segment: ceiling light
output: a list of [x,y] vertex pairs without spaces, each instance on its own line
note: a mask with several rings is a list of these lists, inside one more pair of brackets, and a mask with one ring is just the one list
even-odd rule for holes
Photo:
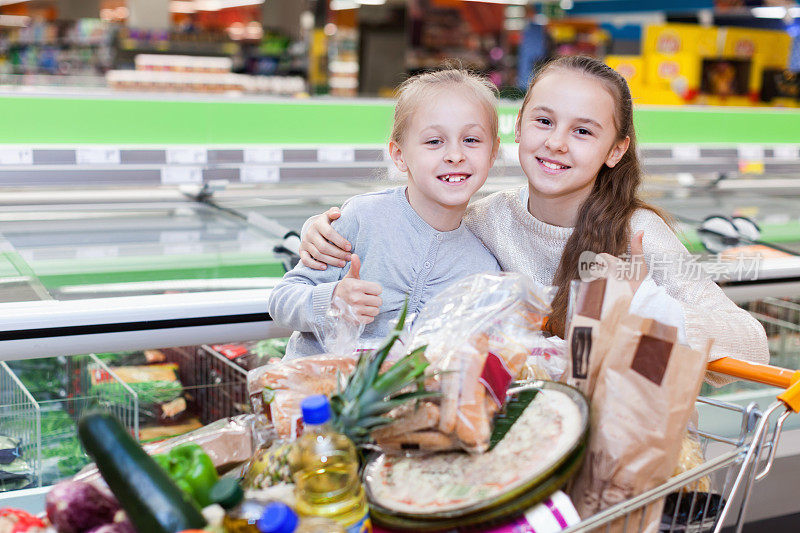
[[767,18],[782,19],[788,16],[794,18],[800,17],[800,7],[797,6],[788,8],[781,6],[765,6],[761,7],[755,7],[751,9],[752,15],[758,18]]
[[240,7],[252,5],[258,5],[264,3],[264,0],[195,0],[195,6],[198,11],[218,11],[224,9],[235,7]]
[[354,0],[331,0],[329,6],[330,10],[340,10],[357,9],[360,5]]
[[529,0],[463,0],[468,1],[486,3],[500,4],[513,5],[527,5]]
[[780,19],[784,18],[787,14],[787,8],[780,6],[763,6],[761,7],[755,7],[751,9],[752,15],[758,18],[769,18]]
[[174,13],[194,13],[198,11],[218,11],[223,9],[263,4],[265,0],[172,0],[170,3],[170,11]]
[[363,5],[381,5],[385,4],[386,0],[356,0],[357,3]]

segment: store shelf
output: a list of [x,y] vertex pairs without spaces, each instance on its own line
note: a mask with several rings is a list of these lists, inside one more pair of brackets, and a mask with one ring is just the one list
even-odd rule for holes
[[[317,98],[302,100],[284,98],[244,97],[232,99],[210,95],[113,95],[107,92],[86,92],[80,96],[22,96],[12,93],[0,99],[0,115],[7,119],[0,127],[0,143],[11,144],[190,144],[221,145],[240,144],[385,146],[392,119],[393,105],[392,100]],[[722,108],[641,106],[635,112],[638,140],[642,146],[686,145],[719,146],[797,144],[800,137],[800,111],[763,108]],[[513,145],[513,130],[519,103],[503,102],[499,108],[500,134],[504,144]]]
[[166,346],[208,344],[286,336],[292,332],[275,326],[266,310],[270,290],[237,290],[197,293],[125,297],[59,302],[54,301],[9,303],[0,306],[2,321],[0,328],[0,360],[10,360],[98,352],[135,350]]

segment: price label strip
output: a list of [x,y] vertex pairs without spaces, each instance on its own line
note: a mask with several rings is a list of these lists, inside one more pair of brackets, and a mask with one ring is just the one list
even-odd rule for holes
[[172,164],[207,164],[207,150],[200,148],[172,148],[167,150],[166,157],[167,163]]
[[679,145],[672,148],[672,158],[679,161],[695,161],[700,160],[701,156],[699,145]]
[[85,164],[89,165],[104,164],[120,164],[121,162],[120,150],[116,148],[78,148],[76,151],[76,160],[77,164]]
[[30,148],[0,148],[0,165],[33,165],[33,150]]
[[355,162],[355,150],[351,148],[329,147],[319,148],[317,152],[317,158],[319,162],[337,163],[348,162]]
[[165,185],[199,184],[202,184],[203,179],[202,174],[202,169],[199,167],[164,167],[161,172],[161,183]]
[[782,161],[796,161],[800,160],[800,148],[795,145],[778,145],[773,148],[774,159]]
[[249,165],[241,167],[240,172],[240,178],[242,183],[276,183],[280,181],[280,169],[275,166],[263,166]]
[[276,148],[246,148],[244,151],[244,161],[247,163],[283,163],[283,150]]
[[764,162],[764,150],[763,146],[757,145],[742,145],[737,148],[739,158],[738,165],[740,174],[746,174],[759,175],[764,174],[765,167]]

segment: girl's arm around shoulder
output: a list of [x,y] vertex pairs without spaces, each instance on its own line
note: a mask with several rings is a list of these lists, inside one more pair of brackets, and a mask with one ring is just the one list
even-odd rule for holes
[[[349,268],[349,262],[344,268],[329,266],[324,270],[315,270],[299,264],[284,275],[282,280],[272,289],[268,303],[269,312],[273,321],[282,326],[305,332],[314,331],[314,324],[318,324],[325,316],[330,306],[334,290]],[[340,218],[333,222],[335,229],[352,242],[356,240],[359,225],[356,209],[344,208]]]
[[[704,350],[708,341],[713,340],[709,361],[725,356],[754,362],[765,363],[769,360],[768,344],[763,326],[745,310],[737,306],[706,273],[699,258],[691,255],[671,228],[656,213],[642,208],[633,215],[631,222],[631,232],[644,231],[643,248],[648,267],[654,281],[665,289],[670,296],[679,302],[684,314],[686,333],[689,345],[696,350]],[[722,385],[732,380],[716,374],[707,373],[706,380],[714,385]]]

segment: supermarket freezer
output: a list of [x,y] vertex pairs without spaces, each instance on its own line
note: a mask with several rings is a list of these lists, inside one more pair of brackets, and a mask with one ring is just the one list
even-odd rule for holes
[[744,217],[754,222],[759,230],[758,240],[791,254],[800,254],[800,194],[787,195],[787,191],[742,191],[718,190],[713,188],[688,191],[679,189],[669,194],[662,194],[651,199],[654,203],[674,216],[684,230],[684,240],[690,250],[698,252],[704,251],[697,235],[697,230],[706,219],[713,216],[730,218]]
[[[26,278],[31,290],[14,303],[0,305],[0,313],[17,320],[54,320],[49,311],[34,316],[38,307],[59,304],[63,318],[71,317],[81,324],[102,326],[110,312],[106,303],[131,298],[131,308],[120,312],[138,311],[143,316],[169,311],[172,321],[220,315],[220,306],[263,310],[269,288],[283,272],[284,265],[271,249],[282,240],[284,230],[298,230],[305,218],[358,192],[375,189],[384,184],[345,183],[327,187],[322,195],[318,188],[297,186],[289,190],[223,191],[205,204],[192,199],[145,202],[105,202],[8,206],[0,217],[8,278]],[[126,344],[113,332],[97,331],[86,345],[75,342],[79,336],[38,338],[39,355],[102,352],[194,344],[207,353],[211,344],[278,335],[262,320],[257,335],[240,335],[225,325],[225,339],[197,329],[161,328],[164,338],[148,332],[151,343]],[[797,345],[800,316],[789,314],[800,299],[800,285],[789,293],[781,285],[780,298],[739,298],[741,304],[758,315],[768,329],[775,363],[800,368],[800,351]],[[686,229],[710,208],[724,210],[735,207],[710,194],[710,198],[692,197],[693,204],[679,198],[674,205],[659,203],[679,218]],[[762,387],[747,389],[736,384],[705,392],[743,405],[755,400],[765,406],[772,391]],[[781,483],[781,464],[795,465],[800,453],[800,430],[790,428],[778,453],[778,470],[765,483]],[[760,502],[758,489],[749,515],[755,520],[784,513],[789,507],[774,508]],[[769,283],[751,283],[759,295],[800,274],[800,267],[794,266]],[[22,324],[15,327],[9,319],[0,335],[41,329]],[[521,182],[493,180],[492,187],[501,188]],[[0,340],[0,350],[13,345],[14,339]],[[701,423],[714,424],[725,421],[701,419]],[[68,358],[63,358],[63,372],[68,373]],[[762,201],[766,212],[770,199],[749,200]],[[794,204],[786,199],[787,209]],[[728,428],[732,435],[738,428]]]
[[[88,461],[77,442],[74,423],[82,411],[98,403],[117,414],[130,431],[143,441],[179,433],[247,410],[246,373],[241,353],[236,362],[213,349],[215,343],[286,336],[291,332],[275,327],[265,309],[270,289],[285,271],[283,261],[272,249],[284,239],[278,222],[272,231],[250,224],[236,215],[178,195],[159,201],[120,201],[117,194],[108,190],[104,199],[96,195],[93,202],[42,201],[36,205],[8,202],[0,215],[0,235],[3,251],[0,315],[0,433],[18,438],[25,462],[12,480],[3,475],[0,492],[27,485],[48,485],[75,472]],[[0,507],[17,504],[40,509],[45,488],[5,492]]]

